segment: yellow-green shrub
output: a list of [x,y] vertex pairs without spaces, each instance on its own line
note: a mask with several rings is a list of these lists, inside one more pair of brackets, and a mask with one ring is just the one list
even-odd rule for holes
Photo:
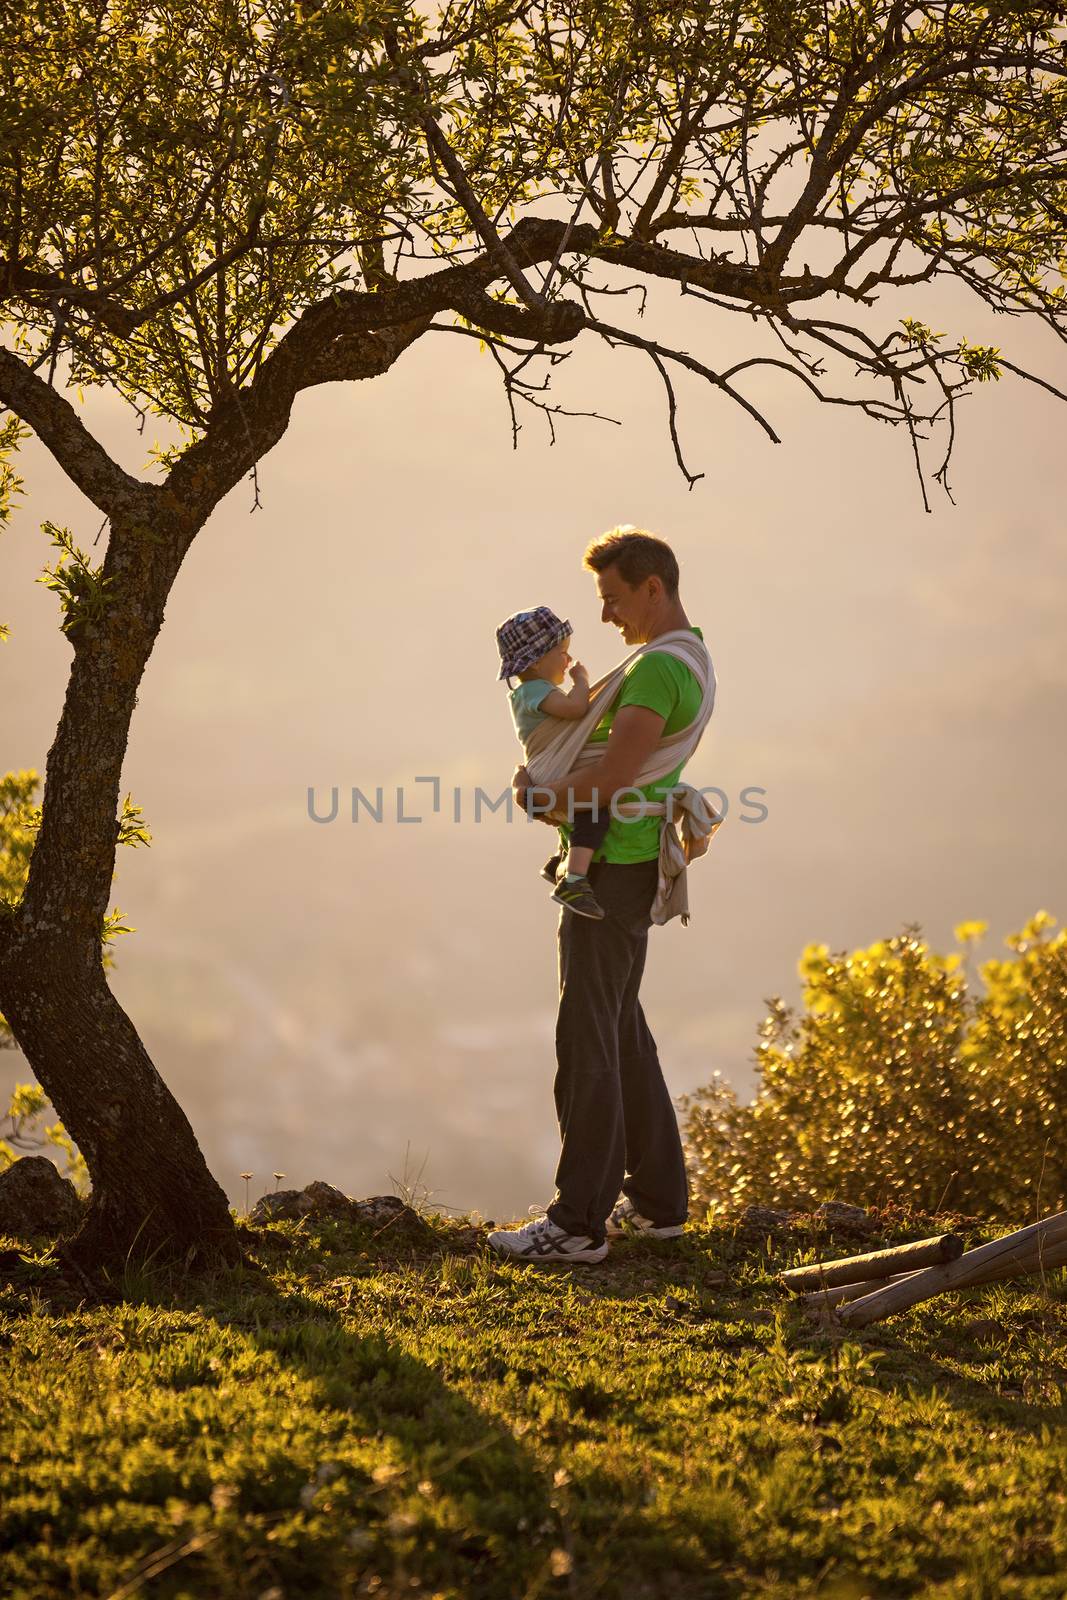
[[44,1091],[37,1084],[15,1084],[6,1116],[0,1120],[0,1172],[4,1171],[23,1154],[42,1152],[48,1145],[63,1152],[66,1159],[60,1170],[63,1176],[70,1178],[83,1194],[88,1190],[88,1170],[84,1159],[60,1122],[40,1127],[49,1103]]
[[1020,1219],[1067,1206],[1067,1145],[1060,1136],[1067,1095],[1067,930],[1055,934],[1056,919],[1041,911],[1021,931],[1005,940],[1010,956],[981,965],[982,992],[971,992],[967,950],[986,931],[983,923],[962,923],[955,932],[962,949],[944,957],[930,950],[917,927],[849,955],[810,945],[798,965],[805,991],[799,1012],[772,998],[756,1052],[759,1080],[756,1097],[745,1105],[720,1077],[685,1100],[685,1131],[694,1203],[720,1211],[750,1202],[802,1207],[831,1197],[867,1206],[895,1199],[930,1209],[943,1205],[989,1218]]

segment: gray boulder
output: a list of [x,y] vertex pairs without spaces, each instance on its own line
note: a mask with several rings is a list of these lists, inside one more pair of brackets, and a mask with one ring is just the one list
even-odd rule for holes
[[24,1156],[0,1173],[0,1233],[22,1238],[38,1235],[54,1237],[74,1231],[82,1218],[82,1204],[72,1183],[61,1175],[53,1162],[42,1156]]
[[759,1204],[748,1204],[739,1212],[737,1219],[738,1226],[744,1231],[770,1231],[788,1225],[793,1213],[788,1211],[770,1208]]
[[264,1195],[257,1201],[250,1214],[250,1222],[258,1224],[273,1220],[299,1220],[304,1217],[348,1217],[354,1203],[337,1188],[322,1181],[314,1181],[301,1190],[280,1190]]
[[281,1190],[262,1196],[252,1208],[249,1219],[253,1226],[279,1220],[299,1220],[305,1217],[315,1220],[328,1218],[374,1225],[389,1232],[402,1231],[409,1234],[422,1234],[430,1232],[415,1211],[396,1196],[380,1196],[362,1200],[352,1199],[335,1187],[321,1180],[310,1182],[303,1190]]
[[836,1228],[866,1233],[877,1231],[879,1224],[877,1218],[871,1216],[865,1208],[837,1201],[825,1201],[815,1208],[812,1215]]
[[273,1220],[295,1220],[301,1213],[296,1210],[302,1191],[286,1189],[266,1194],[255,1203],[248,1216],[248,1221],[255,1225],[262,1225]]

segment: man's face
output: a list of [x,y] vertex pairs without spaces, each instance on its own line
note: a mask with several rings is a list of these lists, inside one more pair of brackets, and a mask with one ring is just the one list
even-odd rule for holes
[[651,609],[649,587],[654,580],[645,580],[633,589],[623,580],[615,566],[611,566],[596,574],[597,593],[602,603],[602,621],[618,627],[626,645],[646,642]]

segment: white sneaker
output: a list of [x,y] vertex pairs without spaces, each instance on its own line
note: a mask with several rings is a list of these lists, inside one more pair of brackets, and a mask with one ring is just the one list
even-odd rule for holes
[[607,1240],[600,1244],[594,1244],[591,1237],[571,1235],[555,1224],[545,1215],[517,1229],[496,1231],[488,1235],[488,1243],[498,1254],[505,1258],[536,1263],[559,1261],[594,1263],[602,1261],[608,1255],[609,1247]]
[[622,1195],[607,1221],[606,1232],[609,1238],[623,1236],[630,1232],[661,1239],[676,1238],[684,1233],[684,1224],[659,1226],[640,1214],[626,1195]]

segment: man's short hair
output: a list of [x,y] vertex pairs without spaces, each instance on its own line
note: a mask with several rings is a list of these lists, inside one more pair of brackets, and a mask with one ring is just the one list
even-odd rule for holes
[[626,524],[610,530],[591,542],[585,552],[583,564],[588,569],[599,573],[611,566],[616,566],[623,580],[631,588],[654,574],[661,579],[668,599],[677,598],[679,586],[679,565],[674,553],[664,541],[644,530]]

